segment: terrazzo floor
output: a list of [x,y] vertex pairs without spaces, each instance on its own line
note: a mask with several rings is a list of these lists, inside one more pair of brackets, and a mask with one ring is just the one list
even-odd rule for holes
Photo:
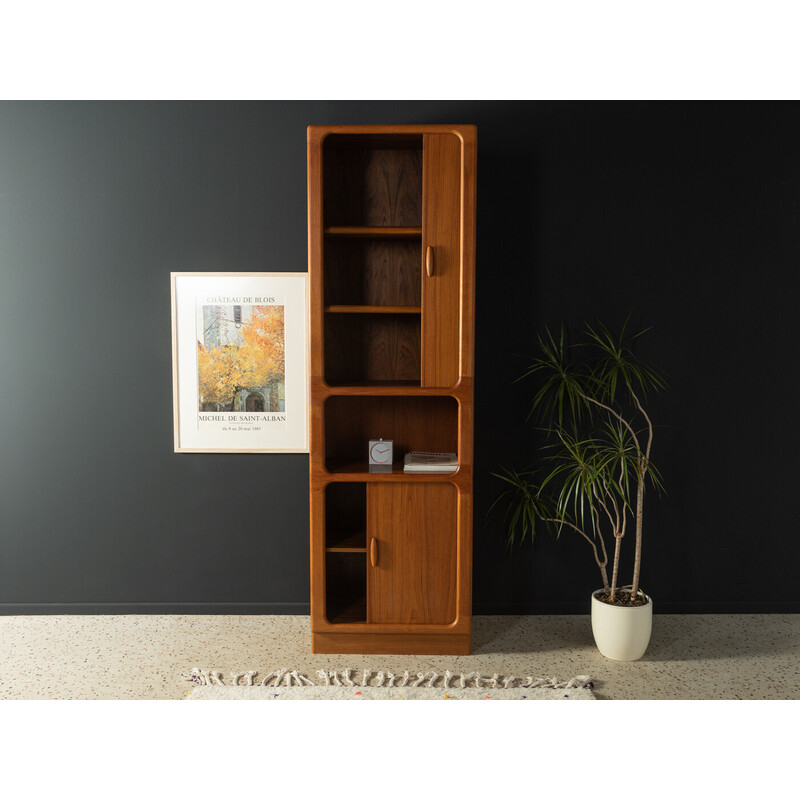
[[232,616],[226,615],[169,616],[165,615],[31,616],[0,616],[0,699],[184,699],[193,685],[180,676],[194,667],[219,670],[224,674],[255,669],[264,674],[278,668],[291,668],[312,674],[318,669],[364,668],[421,671],[431,670],[568,679],[581,673],[593,677],[597,699],[800,699],[800,615],[656,615],[650,647],[641,661],[626,663],[608,661],[597,652],[592,639],[588,616],[478,616],[473,619],[473,654],[469,656],[327,655],[311,654],[309,617],[285,615]]

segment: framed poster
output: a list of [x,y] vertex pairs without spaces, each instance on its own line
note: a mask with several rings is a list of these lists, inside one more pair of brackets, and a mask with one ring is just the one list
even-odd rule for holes
[[171,273],[172,301],[174,424],[174,452],[308,452],[307,309],[307,273],[177,273]]

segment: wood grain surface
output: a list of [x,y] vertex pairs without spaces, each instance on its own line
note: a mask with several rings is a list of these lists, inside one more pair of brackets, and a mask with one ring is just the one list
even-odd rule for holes
[[[311,126],[308,130],[308,229],[310,288],[310,517],[312,649],[316,652],[438,654],[469,654],[471,625],[475,206],[475,126],[422,125],[418,126]],[[460,466],[453,474],[404,474],[402,454],[411,449],[457,452]],[[367,440],[382,437],[394,439],[395,463],[389,473],[368,472]],[[423,264],[427,248],[432,247],[433,271],[428,277]]]
[[421,397],[388,396],[332,396],[324,404],[326,459],[349,459],[367,462],[367,442],[371,439],[383,438],[393,440],[395,459],[401,465],[404,453],[414,450],[424,450],[438,452],[455,452],[458,444],[458,403],[450,396]]
[[420,263],[421,237],[394,239],[368,238],[325,240],[325,305],[408,306],[421,306],[421,267]]
[[461,257],[461,142],[457,136],[450,134],[426,134],[424,138],[423,207],[423,225],[422,250],[433,269],[430,275],[425,272],[422,282],[422,351],[421,380],[422,386],[450,386],[456,383],[459,373]]
[[367,567],[367,621],[378,623],[448,624],[456,618],[456,539],[457,491],[449,484],[409,483],[380,484],[376,483],[367,486],[367,537],[377,543],[376,565]]

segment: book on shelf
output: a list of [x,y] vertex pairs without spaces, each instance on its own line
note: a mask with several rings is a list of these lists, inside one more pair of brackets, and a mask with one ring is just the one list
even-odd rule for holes
[[458,466],[457,453],[424,452],[420,451],[412,451],[405,454],[404,459],[404,472],[440,472],[447,473],[455,471]]

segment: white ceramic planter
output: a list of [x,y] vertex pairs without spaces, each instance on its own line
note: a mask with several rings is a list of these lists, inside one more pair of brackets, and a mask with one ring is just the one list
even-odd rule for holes
[[643,656],[648,646],[652,629],[652,615],[653,603],[651,598],[645,594],[647,601],[645,605],[633,607],[616,606],[601,602],[596,596],[604,591],[600,589],[591,595],[591,616],[592,630],[595,642],[601,654],[609,659],[621,661],[635,661]]

